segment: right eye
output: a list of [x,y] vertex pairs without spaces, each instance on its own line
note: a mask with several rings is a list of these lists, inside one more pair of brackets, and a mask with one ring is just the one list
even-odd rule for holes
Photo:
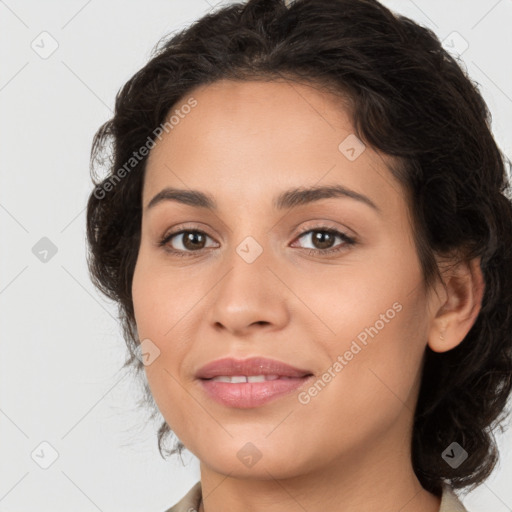
[[[166,234],[160,241],[159,245],[163,247],[167,251],[180,256],[187,256],[194,252],[198,252],[205,248],[206,239],[211,237],[202,231],[194,229],[183,229],[181,230]],[[173,239],[177,240],[176,244],[178,247],[172,245]]]

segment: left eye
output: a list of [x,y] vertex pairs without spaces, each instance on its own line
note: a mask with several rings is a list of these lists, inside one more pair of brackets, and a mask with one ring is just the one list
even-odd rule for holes
[[[316,229],[311,229],[302,233],[298,238],[299,239],[307,237],[316,247],[311,248],[310,251],[315,252],[322,252],[326,253],[334,251],[340,250],[345,246],[349,246],[354,244],[355,240],[340,231],[330,228],[314,228]],[[332,248],[332,245],[336,237],[345,243],[341,244],[341,248]]]

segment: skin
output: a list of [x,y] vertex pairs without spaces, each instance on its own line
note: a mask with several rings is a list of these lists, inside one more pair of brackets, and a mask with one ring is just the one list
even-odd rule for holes
[[[354,130],[342,100],[316,88],[294,82],[222,81],[198,88],[173,108],[179,109],[193,95],[198,105],[156,143],[149,156],[144,184],[141,241],[132,290],[139,339],[149,338],[161,352],[145,369],[151,391],[164,418],[186,447],[199,458],[204,501],[200,509],[209,512],[246,510],[256,512],[340,510],[346,512],[365,510],[438,512],[440,499],[422,488],[412,469],[410,443],[423,355],[427,346],[440,353],[461,343],[479,313],[483,290],[482,274],[476,261],[456,266],[433,293],[425,293],[404,192],[387,167],[393,162],[368,147],[352,162],[337,147]],[[322,376],[365,328],[373,325],[396,302],[403,307],[308,404],[299,403],[296,392],[251,410],[230,408],[210,400],[193,375],[208,362],[226,356],[241,358],[261,356],[277,359]],[[370,198],[381,211],[346,197],[330,198],[283,211],[273,210],[272,201],[277,194],[291,187],[341,184]],[[214,212],[168,200],[146,208],[151,199],[166,186],[210,192],[220,207]],[[173,255],[157,244],[166,234],[188,228],[203,231],[208,237],[188,246],[179,234],[166,246],[189,253],[184,257]],[[337,237],[322,247],[300,229],[319,229],[326,225],[357,239],[352,247]],[[248,235],[254,238],[264,251],[250,264],[235,251]],[[262,458],[249,468],[236,455],[248,441],[256,446]],[[342,251],[330,255],[310,254],[309,250],[344,246]]]

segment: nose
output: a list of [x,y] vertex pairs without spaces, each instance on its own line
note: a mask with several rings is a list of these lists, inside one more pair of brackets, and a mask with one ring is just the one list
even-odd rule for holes
[[246,257],[245,249],[254,250],[249,241],[248,245],[241,244],[225,261],[225,270],[217,284],[212,291],[211,306],[209,313],[209,320],[216,330],[223,330],[235,336],[246,336],[261,329],[270,330],[279,330],[284,328],[289,320],[289,305],[292,294],[279,277],[280,272],[274,258],[269,255],[270,249],[264,251],[252,261]]

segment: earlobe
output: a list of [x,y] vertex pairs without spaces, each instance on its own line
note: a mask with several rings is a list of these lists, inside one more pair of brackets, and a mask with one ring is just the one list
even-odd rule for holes
[[480,265],[480,258],[476,258],[468,262],[461,262],[444,277],[445,289],[447,295],[444,303],[434,312],[428,337],[428,345],[434,352],[445,352],[451,350],[461,343],[474,324],[481,308],[485,287],[483,276]]

